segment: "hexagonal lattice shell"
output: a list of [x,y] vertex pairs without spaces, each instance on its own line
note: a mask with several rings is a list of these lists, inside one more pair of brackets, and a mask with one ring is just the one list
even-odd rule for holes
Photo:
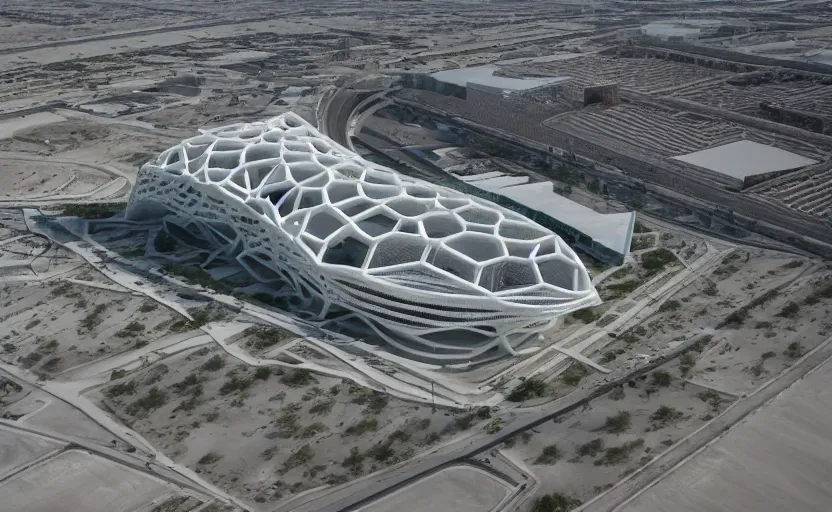
[[203,233],[213,246],[232,248],[239,262],[261,281],[286,280],[303,296],[317,298],[326,309],[333,303],[350,310],[398,349],[424,358],[446,361],[470,360],[500,347],[513,354],[515,346],[550,325],[553,318],[600,301],[585,268],[574,252],[557,235],[517,214],[497,206],[372,164],[327,138],[295,114],[285,114],[267,121],[210,129],[160,154],[141,170],[128,207],[128,216],[141,217],[149,213],[148,205],[163,205],[169,229]]

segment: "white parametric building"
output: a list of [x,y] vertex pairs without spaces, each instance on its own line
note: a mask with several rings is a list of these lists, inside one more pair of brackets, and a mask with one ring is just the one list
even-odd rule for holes
[[585,268],[573,250],[555,234],[517,214],[481,200],[398,173],[369,162],[332,141],[296,115],[288,113],[267,121],[210,129],[171,148],[141,168],[126,215],[135,219],[162,215],[167,232],[191,246],[209,246],[208,261],[221,256],[236,258],[259,282],[289,282],[308,307],[319,308],[321,319],[338,309],[352,319],[360,319],[394,347],[417,358],[443,362],[462,362],[533,350],[526,343],[551,326],[559,316],[601,302]]

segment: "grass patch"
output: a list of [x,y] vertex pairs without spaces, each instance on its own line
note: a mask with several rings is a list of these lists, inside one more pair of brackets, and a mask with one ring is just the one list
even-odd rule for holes
[[195,266],[183,265],[175,263],[169,263],[162,266],[165,273],[179,277],[189,284],[199,285],[219,293],[230,294],[233,292],[233,287],[223,282],[219,281],[213,279],[208,272],[201,268]]
[[632,279],[619,283],[607,285],[604,289],[605,300],[610,300],[617,299],[628,295],[637,289],[642,285],[642,281],[637,279]]
[[648,271],[648,275],[654,275],[662,271],[669,265],[678,261],[673,252],[666,248],[658,248],[658,249],[645,253],[640,257],[642,268]]
[[566,384],[570,386],[577,386],[584,377],[589,374],[589,369],[584,364],[577,362],[573,362],[563,373],[561,376],[561,380]]
[[587,324],[591,323],[597,320],[601,316],[591,308],[586,308],[574,312],[570,315],[573,319],[581,321]]
[[253,338],[246,343],[247,348],[258,351],[269,348],[291,337],[292,333],[282,328],[266,326],[259,326],[248,328],[245,334]]
[[124,210],[127,204],[120,202],[118,203],[99,203],[77,204],[70,204],[62,205],[62,216],[71,216],[89,219],[102,219],[110,217]]
[[545,396],[547,391],[547,385],[541,380],[533,378],[527,378],[511,391],[506,398],[508,401],[515,402],[522,402],[529,399]]
[[153,243],[156,251],[164,254],[174,252],[179,247],[179,243],[172,237],[163,230],[159,230],[157,233]]

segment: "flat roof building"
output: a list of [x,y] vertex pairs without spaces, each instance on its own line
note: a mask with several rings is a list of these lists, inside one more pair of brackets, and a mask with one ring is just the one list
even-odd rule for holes
[[736,179],[742,182],[742,189],[783,173],[817,163],[817,161],[776,147],[747,140],[743,140],[716,147],[679,156],[672,157],[674,159]]

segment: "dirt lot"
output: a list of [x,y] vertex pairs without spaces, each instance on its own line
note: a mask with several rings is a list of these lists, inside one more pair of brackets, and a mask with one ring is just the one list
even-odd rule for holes
[[249,368],[216,349],[203,348],[180,354],[115,380],[95,394],[105,407],[175,460],[197,470],[214,483],[266,510],[272,504],[295,493],[326,484],[335,485],[402,460],[467,430],[480,428],[483,421],[474,412],[453,414],[440,410],[433,413],[430,407],[403,402],[339,380],[292,369]]
[[[0,287],[0,332],[6,333],[2,338],[3,357],[45,377],[54,376],[69,368],[140,346],[167,335],[171,324],[178,315],[143,298],[127,293],[98,288],[93,285],[76,284],[65,280],[53,280],[45,283],[33,282],[8,283]],[[95,271],[79,270],[65,276],[84,282]]]

